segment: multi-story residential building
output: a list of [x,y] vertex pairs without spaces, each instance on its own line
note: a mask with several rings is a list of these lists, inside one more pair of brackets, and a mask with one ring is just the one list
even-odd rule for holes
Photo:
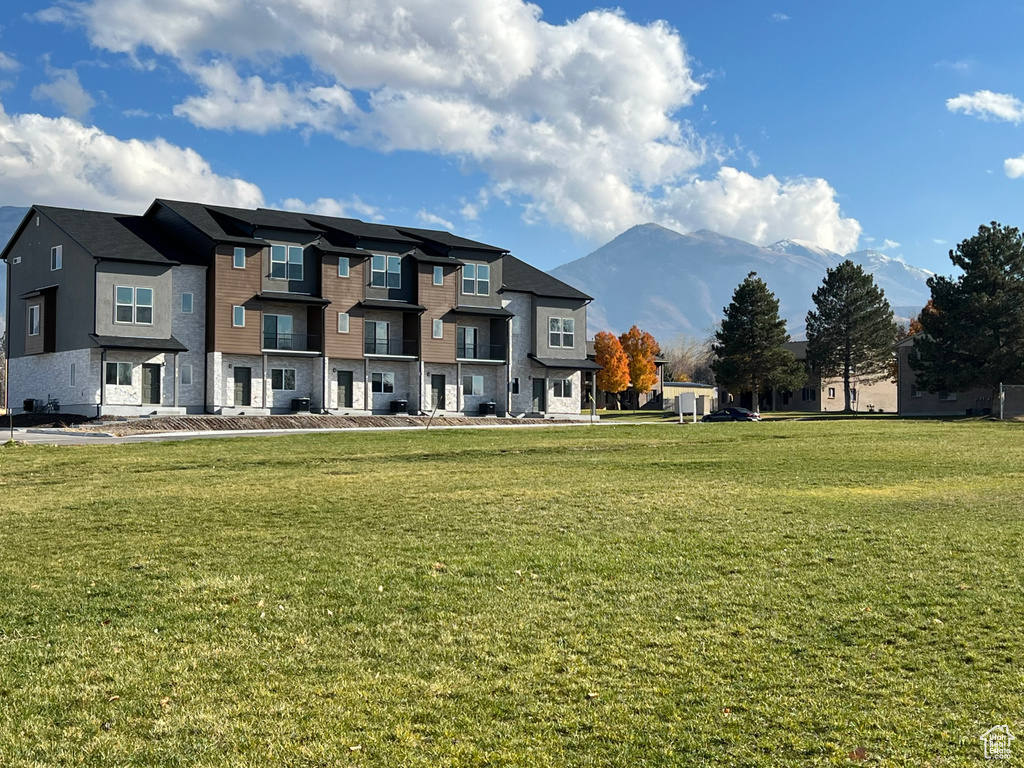
[[395,412],[579,416],[581,390],[599,367],[586,359],[586,309],[590,297],[496,247],[439,231],[385,225],[350,219],[264,209],[252,210],[157,199],[142,217],[34,205],[0,256],[8,262],[9,402],[16,410],[28,401],[58,401],[61,411],[98,415],[198,413],[265,414],[303,409],[349,414]]
[[[774,410],[814,412],[841,412],[846,408],[843,377],[823,379],[807,365],[807,341],[791,341],[782,345],[807,367],[807,380],[801,390],[793,392],[777,390],[768,394],[768,403]],[[895,413],[897,409],[897,383],[890,377],[862,377],[854,373],[851,377],[851,407],[854,411]]]

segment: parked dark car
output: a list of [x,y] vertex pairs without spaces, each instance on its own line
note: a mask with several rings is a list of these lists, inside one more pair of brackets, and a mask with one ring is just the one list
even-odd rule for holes
[[744,408],[738,407],[727,407],[705,415],[701,421],[706,422],[729,421],[760,421],[761,418],[759,414]]

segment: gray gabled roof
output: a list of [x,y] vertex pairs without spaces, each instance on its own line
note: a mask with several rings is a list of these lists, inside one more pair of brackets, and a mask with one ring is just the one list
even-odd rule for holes
[[503,290],[526,292],[545,297],[573,299],[584,301],[591,301],[592,297],[509,254],[502,261]]
[[170,266],[182,263],[205,263],[187,250],[176,245],[157,225],[141,216],[80,210],[37,205],[32,209],[48,219],[96,259],[158,264]]

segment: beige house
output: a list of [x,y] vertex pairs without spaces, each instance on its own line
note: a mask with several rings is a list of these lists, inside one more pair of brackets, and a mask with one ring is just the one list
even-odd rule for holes
[[[844,411],[845,405],[844,386],[842,377],[823,380],[808,369],[808,380],[799,392],[777,391],[772,392],[774,410],[787,410],[819,413]],[[851,406],[854,411],[864,412],[895,413],[898,405],[897,384],[889,378],[867,380],[855,375],[851,377]],[[797,359],[806,365],[807,355],[807,341],[792,341],[784,345]]]
[[663,387],[663,401],[666,410],[675,410],[676,396],[691,394],[695,397],[696,412],[699,417],[718,409],[718,388],[712,385],[692,382],[664,382]]
[[[918,388],[915,383],[915,372],[910,365],[910,358],[914,348],[914,337],[910,336],[895,344],[898,366],[898,411],[901,416],[934,416],[979,415],[991,413],[993,408],[993,392],[988,389],[975,389],[965,392],[950,392],[930,393]],[[994,409],[998,409],[997,402]]]

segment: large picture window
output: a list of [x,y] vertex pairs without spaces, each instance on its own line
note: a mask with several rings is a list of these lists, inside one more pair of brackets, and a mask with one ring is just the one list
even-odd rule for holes
[[553,397],[572,397],[572,379],[553,379],[552,383]]
[[299,281],[303,279],[303,267],[304,249],[300,246],[271,245],[271,279],[277,279]]
[[401,288],[401,257],[394,255],[373,254],[371,258],[371,287],[385,287],[391,289]]
[[482,264],[464,264],[463,269],[462,293],[466,295],[489,295],[490,277],[490,266]]
[[465,396],[476,396],[484,394],[483,376],[479,375],[463,375],[463,388]]
[[395,388],[395,380],[393,372],[375,372],[371,374],[371,388],[373,393],[393,393]]
[[263,330],[264,336],[263,349],[289,350],[294,348],[293,343],[294,339],[293,330],[293,318],[287,315],[263,314]]
[[131,363],[125,362],[106,362],[105,383],[109,385],[131,386],[132,382],[132,367]]
[[574,344],[574,319],[570,318],[550,318],[549,323],[549,347],[573,348]]
[[153,308],[154,294],[153,289],[123,286],[116,286],[115,291],[115,322],[126,324],[152,325],[153,321]]

